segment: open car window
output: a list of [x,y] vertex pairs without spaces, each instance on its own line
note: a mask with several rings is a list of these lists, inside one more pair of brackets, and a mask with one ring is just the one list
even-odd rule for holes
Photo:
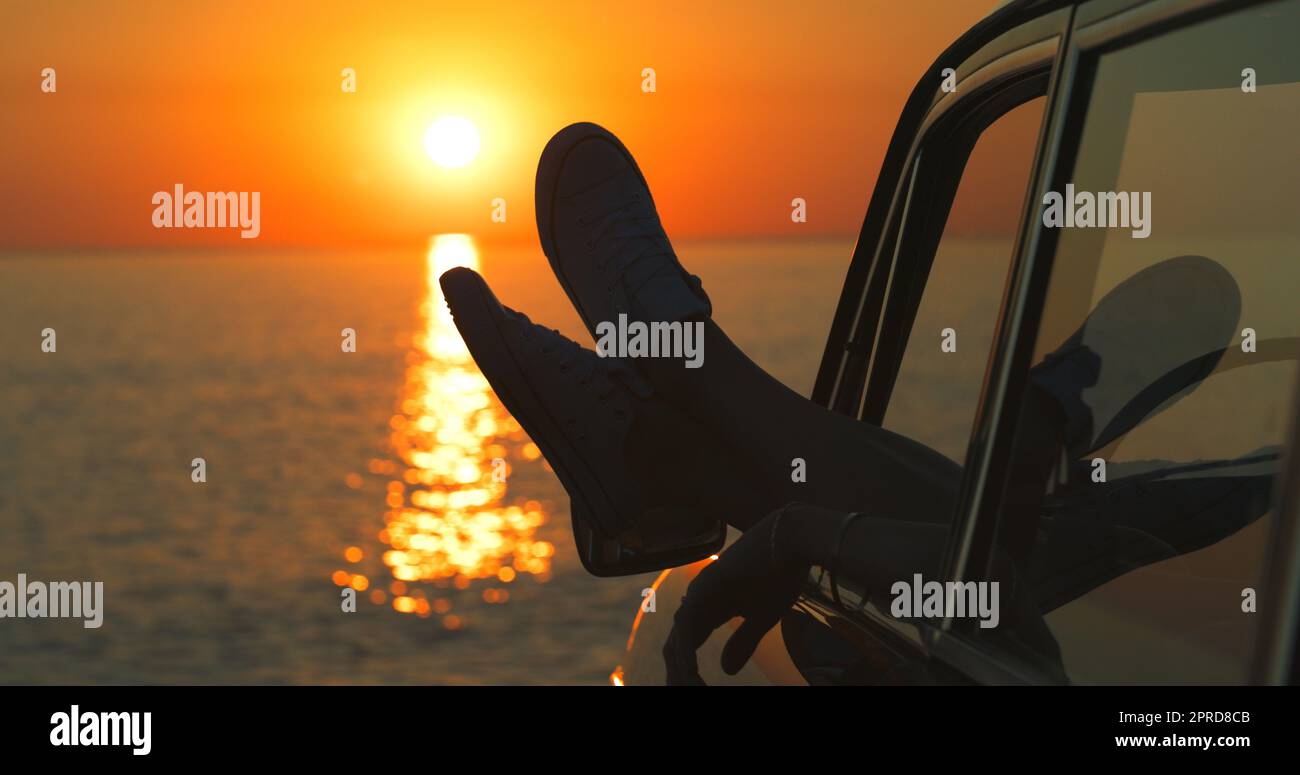
[[964,459],[978,403],[1013,252],[1046,98],[1037,97],[1008,111],[981,133],[960,175],[952,207],[942,225],[942,236],[927,268],[921,257],[901,257],[900,262],[915,262],[916,266],[899,268],[900,278],[918,290],[910,296],[895,297],[900,315],[911,315],[910,321],[897,323],[892,333],[903,345],[881,426],[930,447],[959,465]]
[[[957,489],[978,406],[1022,216],[1046,102],[1040,91],[1027,90],[1002,103],[996,113],[967,117],[958,127],[929,136],[914,161],[917,169],[892,271],[873,365],[860,416],[942,454],[948,469],[942,472]],[[942,554],[953,512],[929,513],[920,507],[913,514],[876,516],[924,525],[915,534],[920,555]],[[864,586],[852,578],[840,578],[838,590],[831,590],[827,578],[822,583],[828,593],[838,592],[852,606],[866,605]]]

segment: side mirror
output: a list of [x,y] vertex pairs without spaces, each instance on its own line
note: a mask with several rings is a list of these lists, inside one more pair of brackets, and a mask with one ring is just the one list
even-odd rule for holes
[[575,542],[581,562],[588,572],[599,577],[623,576],[656,571],[692,563],[716,553],[723,547],[727,534],[727,525],[721,519],[702,532],[690,535],[668,536],[649,546],[631,546],[628,541],[601,534],[581,504],[571,503],[572,520]]

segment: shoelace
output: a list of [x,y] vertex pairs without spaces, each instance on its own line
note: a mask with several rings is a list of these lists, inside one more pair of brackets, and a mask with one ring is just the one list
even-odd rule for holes
[[[581,346],[565,337],[559,331],[534,324],[525,313],[509,311],[523,330],[522,337],[526,340],[538,339],[538,351],[545,356],[558,355],[557,362],[561,373],[567,373],[576,365],[575,377],[578,384],[584,387],[595,384],[593,390],[598,402],[605,403],[618,389],[611,377],[609,368],[599,357],[585,351]],[[615,409],[621,414],[623,409]]]
[[[628,200],[595,216],[578,218],[579,226],[592,226],[593,236],[587,240],[588,250],[594,250],[599,242],[606,239],[621,241],[618,250],[622,250],[634,239],[641,249],[629,254],[615,253],[596,264],[597,269],[603,269],[610,261],[617,262],[617,268],[606,289],[612,291],[615,284],[619,283],[634,265],[643,259],[664,258],[636,285],[628,289],[630,295],[635,295],[640,288],[655,277],[668,274],[675,275],[682,271],[673,251],[665,249],[666,241],[658,215],[639,207],[642,194],[636,193]],[[702,282],[697,275],[687,274],[687,279],[697,290],[702,289]]]

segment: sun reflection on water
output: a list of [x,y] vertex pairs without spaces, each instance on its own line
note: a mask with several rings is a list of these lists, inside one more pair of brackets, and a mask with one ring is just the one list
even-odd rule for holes
[[[485,603],[506,603],[510,594],[503,587],[526,573],[541,581],[549,580],[555,546],[534,536],[548,518],[539,502],[531,500],[507,504],[507,476],[516,461],[536,461],[540,453],[496,398],[468,352],[455,327],[438,283],[438,276],[455,265],[479,269],[477,248],[469,235],[445,234],[432,237],[427,258],[428,291],[419,310],[424,328],[413,336],[402,399],[389,424],[392,460],[371,460],[370,472],[388,477],[384,526],[377,537],[385,547],[381,560],[392,578],[387,590],[373,589],[369,599],[401,613],[441,616],[445,627],[457,630],[464,620],[450,613],[451,603],[446,597],[431,599],[418,584],[467,589],[477,580],[492,580],[481,596]],[[372,585],[364,575],[336,571],[334,583],[363,591]],[[361,560],[360,547],[349,547],[344,554],[349,563]]]

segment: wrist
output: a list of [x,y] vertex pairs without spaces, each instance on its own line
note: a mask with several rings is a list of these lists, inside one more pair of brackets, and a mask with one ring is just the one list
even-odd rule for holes
[[825,565],[829,560],[834,540],[834,526],[827,516],[829,512],[797,502],[786,505],[780,514],[774,527],[773,543],[775,560],[782,565]]

